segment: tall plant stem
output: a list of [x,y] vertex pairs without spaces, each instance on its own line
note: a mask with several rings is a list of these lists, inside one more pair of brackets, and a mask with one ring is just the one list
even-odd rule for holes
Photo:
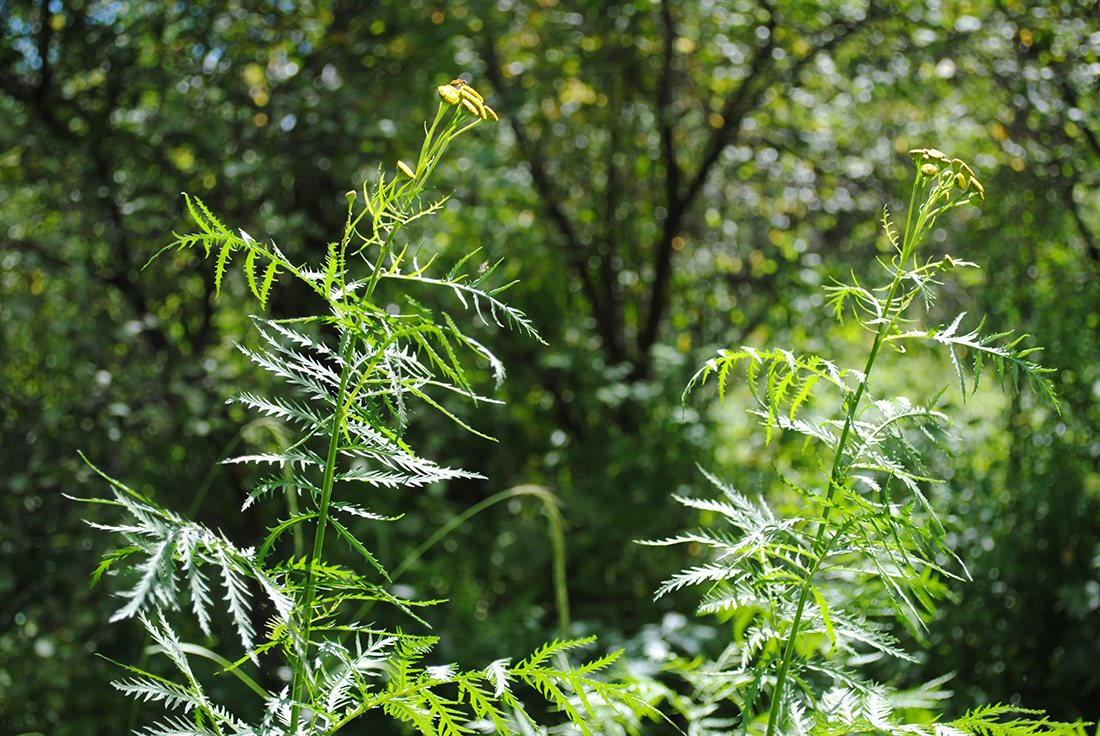
[[342,351],[342,365],[340,385],[331,427],[320,502],[318,512],[318,523],[308,567],[305,586],[303,641],[304,662],[295,672],[293,692],[295,703],[292,712],[290,732],[297,733],[302,691],[305,686],[305,667],[307,667],[311,633],[312,609],[315,593],[314,566],[321,557],[328,520],[329,507],[334,481],[339,437],[345,414],[344,398],[352,369],[352,356],[354,351],[355,337],[349,333],[345,333],[345,344]]
[[899,315],[891,313],[894,308],[894,302],[906,263],[915,250],[916,234],[913,233],[913,220],[920,178],[914,187],[907,216],[906,231],[903,238],[897,267],[880,316],[880,322],[859,383],[854,394],[849,397],[844,425],[833,458],[822,521],[818,528],[814,544],[815,551],[820,547],[831,510],[831,502],[841,481],[841,468],[844,452],[859,407],[884,338],[894,325]]
[[[842,483],[844,451],[848,443],[852,428],[872,370],[886,335],[894,325],[899,315],[891,314],[906,262],[915,249],[916,235],[913,231],[913,218],[918,186],[914,186],[907,219],[907,223],[897,267],[881,313],[880,322],[859,383],[854,393],[849,396],[844,424],[834,454],[822,517],[817,530],[812,549],[822,560],[825,551],[822,547],[836,490]],[[774,736],[779,716],[784,688],[806,604],[817,565],[809,570],[802,584],[789,636],[785,645],[777,674],[770,710],[766,736]],[[919,221],[916,232],[920,232]]]

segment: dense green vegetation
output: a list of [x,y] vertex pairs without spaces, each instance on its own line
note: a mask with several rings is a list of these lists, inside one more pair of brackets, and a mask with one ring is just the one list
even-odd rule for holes
[[[135,715],[108,683],[118,670],[92,653],[138,663],[143,643],[132,627],[106,624],[116,604],[86,580],[111,541],[82,522],[115,519],[64,498],[104,492],[77,449],[111,476],[247,546],[263,540],[262,517],[238,512],[258,476],[219,458],[273,450],[286,430],[224,402],[243,388],[278,391],[232,346],[254,342],[248,281],[241,270],[226,274],[216,302],[209,264],[190,251],[168,253],[140,273],[149,258],[190,226],[181,190],[200,196],[228,225],[277,244],[293,263],[316,262],[346,223],[348,190],[416,155],[421,122],[434,116],[434,88],[459,74],[477,82],[502,121],[469,133],[433,175],[440,194],[455,193],[422,234],[422,250],[455,261],[476,246],[504,280],[521,279],[508,295],[548,342],[547,347],[485,327],[473,332],[509,369],[497,405],[447,407],[499,442],[490,443],[426,412],[409,415],[408,442],[440,465],[467,468],[488,477],[370,495],[372,512],[405,514],[398,531],[355,528],[391,571],[405,568],[407,592],[451,601],[421,614],[435,627],[440,655],[469,667],[528,651],[559,633],[600,634],[603,646],[713,653],[712,630],[676,618],[697,604],[693,593],[651,598],[663,579],[699,561],[700,550],[642,547],[632,540],[670,537],[706,519],[671,498],[712,494],[696,463],[742,491],[774,492],[771,463],[787,468],[801,453],[799,440],[779,438],[765,453],[762,434],[742,414],[751,397],[732,388],[723,405],[704,391],[682,409],[679,395],[694,371],[720,347],[790,345],[811,353],[859,341],[824,306],[821,284],[870,276],[891,246],[881,232],[881,204],[904,212],[912,169],[907,149],[935,145],[971,163],[986,187],[985,203],[939,222],[930,244],[983,267],[948,278],[930,322],[964,311],[986,315],[993,329],[1034,334],[1061,398],[1061,416],[1029,395],[982,390],[964,406],[956,392],[944,394],[962,437],[937,473],[950,479],[936,501],[952,548],[974,575],[928,623],[926,657],[912,668],[882,663],[878,677],[912,685],[955,671],[953,712],[990,700],[1046,708],[1056,719],[1098,718],[1100,610],[1100,114],[1100,29],[1093,2],[854,3],[562,3],[321,2],[201,7],[182,4],[0,2],[0,484],[0,689],[6,725],[51,733],[121,732]],[[953,370],[941,357],[918,351],[902,369],[885,354],[878,380],[935,394]],[[283,283],[266,306],[270,318],[316,313],[324,306],[309,289]],[[568,607],[555,583],[555,522],[565,524]],[[502,498],[424,550],[435,531],[495,493]]]

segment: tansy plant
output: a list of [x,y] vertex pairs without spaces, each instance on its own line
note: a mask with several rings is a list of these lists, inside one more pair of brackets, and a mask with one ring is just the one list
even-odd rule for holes
[[677,498],[717,523],[652,545],[692,544],[711,553],[707,561],[665,581],[657,596],[694,584],[706,589],[697,613],[718,615],[732,637],[717,661],[679,661],[669,667],[689,684],[690,695],[647,680],[651,702],[667,701],[692,735],[740,733],[775,734],[1036,734],[1072,730],[1071,726],[1047,721],[1036,712],[998,705],[979,708],[950,723],[912,722],[913,708],[927,715],[946,694],[938,681],[918,691],[897,692],[868,678],[862,666],[882,656],[912,659],[888,626],[890,618],[900,619],[917,638],[946,582],[968,576],[947,546],[930,490],[943,481],[933,477],[926,453],[937,450],[951,419],[938,405],[946,387],[926,403],[879,393],[872,378],[884,348],[903,353],[919,342],[946,350],[965,401],[991,367],[1002,384],[1014,388],[1025,382],[1057,410],[1057,400],[1046,370],[1030,360],[1037,348],[1022,347],[1024,338],[964,327],[965,312],[943,325],[921,327],[919,305],[930,306],[945,273],[976,265],[947,256],[927,256],[922,248],[938,219],[952,209],[984,202],[984,189],[967,164],[933,149],[911,151],[917,171],[903,231],[899,235],[886,213],[882,219],[893,257],[882,261],[883,284],[873,289],[856,282],[827,287],[827,301],[838,320],[850,315],[872,338],[860,368],[845,368],[824,357],[783,349],[723,350],[695,374],[684,395],[714,377],[723,399],[732,373],[744,370],[767,441],[787,432],[803,439],[806,474],[776,470],[778,482],[799,500],[796,514],[779,514],[763,498],[747,496],[708,475],[721,492],[719,499]]
[[[349,529],[353,519],[392,523],[369,510],[371,488],[418,488],[434,482],[479,476],[422,458],[403,439],[411,405],[418,402],[465,429],[475,431],[443,406],[443,395],[489,402],[474,391],[465,367],[470,358],[488,363],[499,385],[505,370],[490,351],[460,328],[458,318],[427,306],[417,297],[428,289],[446,293],[465,311],[540,340],[526,316],[500,300],[505,286],[490,286],[496,266],[467,275],[472,252],[437,276],[434,256],[421,263],[401,234],[407,224],[436,212],[442,202],[425,200],[426,182],[456,136],[497,115],[470,85],[456,80],[437,89],[442,100],[413,167],[400,161],[393,176],[380,170],[375,183],[364,185],[361,208],[355,191],[348,193],[347,226],[316,263],[294,263],[274,243],[262,244],[243,231],[231,232],[198,198],[185,198],[198,231],[177,237],[167,248],[196,248],[215,260],[214,283],[218,291],[233,259],[242,264],[249,289],[263,307],[279,277],[291,276],[326,302],[326,313],[290,319],[254,318],[261,346],[240,347],[247,357],[297,390],[293,398],[242,393],[234,401],[298,429],[298,435],[277,451],[228,459],[270,469],[243,504],[275,493],[287,496],[287,518],[273,519],[259,548],[242,548],[218,532],[190,520],[102,473],[113,495],[91,501],[116,507],[126,520],[96,527],[122,535],[127,544],[106,556],[93,578],[108,572],[127,582],[113,620],[137,617],[178,674],[173,680],[130,665],[115,687],[138,699],[158,702],[170,712],[144,734],[326,734],[361,731],[363,717],[379,713],[423,734],[449,736],[477,730],[527,734],[557,723],[574,732],[591,734],[594,709],[634,704],[626,693],[597,676],[615,657],[607,656],[573,668],[562,654],[587,642],[558,640],[521,659],[503,657],[479,670],[429,663],[435,638],[360,620],[383,606],[407,618],[407,627],[425,629],[414,611],[427,603],[396,598],[384,561]],[[221,654],[182,637],[177,621],[185,608],[209,636],[213,621],[230,620],[238,649]],[[218,703],[194,663],[203,657],[221,665],[213,679],[238,678],[255,697],[255,703]],[[329,559],[338,544],[360,564],[346,567]],[[298,556],[286,542],[297,533],[311,540]],[[259,634],[253,622],[262,599],[268,623]],[[535,709],[528,704],[532,695],[550,702]]]

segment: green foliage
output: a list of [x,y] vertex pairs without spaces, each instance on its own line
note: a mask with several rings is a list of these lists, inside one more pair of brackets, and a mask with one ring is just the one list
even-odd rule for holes
[[[93,467],[112,487],[112,497],[91,500],[123,511],[124,522],[92,525],[123,536],[128,544],[107,556],[93,578],[107,571],[134,580],[112,620],[138,617],[160,653],[170,660],[184,680],[171,681],[142,668],[123,665],[132,677],[114,683],[120,691],[180,713],[145,729],[148,734],[331,733],[376,710],[422,734],[448,736],[474,732],[476,723],[487,723],[506,736],[541,728],[512,683],[525,683],[583,735],[593,734],[596,707],[636,706],[625,690],[595,677],[617,658],[611,654],[571,668],[564,655],[591,640],[560,641],[544,646],[516,665],[500,659],[483,670],[463,671],[453,665],[425,664],[437,640],[357,620],[374,603],[384,603],[423,625],[413,609],[431,602],[401,600],[384,587],[393,580],[379,559],[346,525],[355,517],[389,524],[397,520],[333,497],[355,485],[408,489],[476,475],[422,458],[403,440],[414,399],[474,432],[446,406],[446,393],[486,403],[474,390],[465,367],[468,354],[491,365],[499,386],[504,369],[486,347],[463,332],[449,314],[432,310],[417,299],[421,290],[444,289],[479,317],[539,338],[527,317],[497,297],[506,287],[487,286],[495,267],[470,277],[462,269],[477,250],[466,255],[442,278],[428,277],[435,257],[422,264],[400,232],[411,222],[437,210],[440,202],[424,203],[425,181],[454,138],[493,114],[467,84],[439,88],[444,100],[428,130],[415,171],[403,163],[392,180],[380,170],[376,184],[364,186],[365,208],[355,215],[355,192],[349,193],[347,222],[340,242],[330,244],[321,267],[294,264],[276,245],[264,246],[243,231],[235,236],[198,198],[186,200],[200,233],[177,236],[172,248],[202,247],[207,257],[215,255],[215,294],[219,291],[235,252],[244,251],[249,288],[262,305],[278,272],[289,273],[326,301],[328,314],[280,320],[255,318],[265,348],[240,348],[253,362],[298,390],[299,399],[270,398],[248,391],[234,401],[297,428],[299,438],[274,452],[233,457],[225,462],[277,467],[281,473],[261,479],[243,505],[272,494],[285,495],[290,516],[276,521],[258,549],[237,547],[224,536],[168,510]],[[261,700],[253,715],[217,704],[193,669],[188,655],[225,659],[183,639],[167,615],[184,606],[186,598],[203,635],[212,636],[211,620],[222,610],[235,629],[245,655],[221,671],[237,675]],[[282,691],[267,690],[241,670],[248,666],[283,666],[293,675]],[[368,574],[331,560],[325,533],[333,533]],[[283,534],[299,535],[313,527],[312,551],[305,555],[287,554]],[[270,611],[267,642],[257,643],[253,620],[261,600]],[[218,578],[224,595],[216,606],[212,578]],[[253,274],[257,261],[266,265],[260,286]],[[400,308],[389,309],[379,300],[382,293]]]
[[[915,301],[931,305],[938,272],[964,265],[948,256],[921,263],[918,256],[937,217],[948,210],[984,199],[984,191],[964,162],[931,149],[912,151],[918,170],[904,234],[899,240],[883,218],[895,254],[881,265],[890,280],[875,290],[854,283],[828,287],[835,314],[841,318],[850,302],[857,323],[874,337],[862,370],[845,370],[818,356],[798,356],[790,349],[723,351],[695,374],[688,391],[717,373],[719,396],[724,398],[730,371],[743,365],[768,444],[776,433],[800,434],[806,459],[817,472],[811,483],[779,472],[781,482],[800,500],[798,513],[777,514],[764,499],[753,500],[708,475],[724,496],[718,500],[677,497],[679,502],[713,517],[722,523],[648,544],[698,546],[711,560],[670,577],[658,591],[658,597],[692,584],[707,587],[697,611],[733,622],[734,637],[727,650],[699,676],[695,661],[673,665],[695,687],[697,704],[676,704],[690,732],[794,733],[835,734],[854,732],[984,734],[1071,733],[1077,726],[1033,718],[1037,712],[999,705],[978,709],[949,723],[910,723],[906,717],[906,699],[862,673],[859,664],[887,656],[916,662],[886,625],[894,616],[919,636],[944,591],[943,581],[968,574],[945,542],[945,530],[927,490],[943,481],[928,474],[927,448],[939,448],[950,417],[935,407],[944,389],[923,406],[906,397],[877,397],[871,378],[880,349],[919,336],[950,348],[964,398],[968,390],[955,350],[964,347],[993,361],[1002,377],[1008,364],[1015,380],[1018,373],[1056,406],[1048,371],[1025,359],[1035,349],[1020,347],[1021,338],[1001,346],[1003,335],[957,334],[961,313],[947,327],[905,331]],[[733,703],[735,716],[715,719],[715,709],[721,702]],[[941,680],[925,688],[924,701],[938,699]],[[974,387],[980,381],[982,357],[974,362]],[[816,395],[823,386],[835,394],[832,402]]]
[[[346,522],[388,561],[404,559],[498,488],[543,486],[561,503],[571,612],[602,639],[634,638],[692,598],[683,591],[648,600],[659,581],[691,561],[689,547],[639,548],[630,539],[668,537],[694,521],[687,507],[658,508],[672,490],[687,496],[699,457],[727,483],[787,500],[768,464],[798,465],[800,442],[748,432],[739,388],[723,411],[677,404],[685,381],[720,346],[797,345],[849,367],[830,341],[852,339],[854,324],[831,329],[821,299],[821,278],[876,284],[874,255],[891,247],[873,236],[885,193],[898,213],[908,195],[905,149],[947,139],[997,197],[938,222],[930,247],[985,266],[953,272],[933,309],[933,323],[947,324],[964,309],[996,326],[1041,336],[1044,364],[1058,370],[1061,417],[1028,393],[1002,400],[988,379],[964,408],[952,390],[936,405],[965,428],[967,463],[931,463],[930,473],[952,480],[935,501],[954,548],[976,578],[929,625],[929,657],[904,671],[911,683],[955,671],[953,711],[1009,696],[1066,718],[1099,718],[1100,442],[1100,353],[1098,53],[1094,3],[1084,0],[950,4],[755,2],[465,3],[435,7],[421,0],[205,5],[11,0],[0,13],[0,516],[0,682],[6,721],[59,736],[126,729],[127,719],[91,651],[136,663],[142,643],[124,626],[105,626],[111,602],[86,586],[89,561],[102,555],[108,538],[82,523],[111,511],[68,502],[61,493],[99,480],[72,450],[80,446],[108,474],[244,545],[259,545],[266,533],[238,509],[257,481],[247,465],[218,465],[221,457],[278,451],[284,427],[224,401],[238,389],[286,398],[232,343],[251,329],[246,256],[234,253],[217,302],[198,248],[166,254],[143,279],[137,272],[171,231],[190,232],[183,190],[209,202],[222,221],[278,245],[293,263],[321,263],[347,212],[339,193],[373,176],[376,163],[416,158],[392,122],[431,119],[435,102],[408,90],[430,88],[457,63],[489,81],[504,124],[477,130],[488,144],[455,149],[433,174],[452,194],[423,244],[451,264],[477,242],[503,282],[523,276],[508,298],[538,325],[550,348],[525,340],[497,342],[480,326],[463,323],[509,367],[509,379],[473,425],[500,438],[494,446],[414,410],[405,441],[444,465],[476,468],[495,484],[460,479],[396,500],[382,489],[374,499],[380,516],[404,513],[401,526]],[[545,531],[550,506],[520,495],[459,524],[416,562],[416,594],[453,599],[454,607],[417,610],[441,632],[440,657],[474,663],[531,647],[563,631]],[[950,369],[947,352],[920,349],[903,359],[884,350],[878,388],[903,376],[922,385]],[[314,290],[283,272],[265,307],[271,320],[316,312]],[[439,290],[417,296],[433,308],[454,298]],[[489,385],[472,363],[474,385]]]

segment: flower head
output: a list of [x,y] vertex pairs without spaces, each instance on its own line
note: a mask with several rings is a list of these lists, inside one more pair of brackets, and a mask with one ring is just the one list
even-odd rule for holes
[[457,105],[460,100],[459,92],[453,85],[442,85],[438,87],[438,91],[443,100],[452,105]]
[[468,112],[482,119],[496,121],[500,118],[491,108],[484,104],[484,97],[465,81],[461,79],[454,79],[449,83],[438,87],[439,95],[450,105],[460,105]]
[[[929,178],[938,176],[942,171],[946,174],[950,174],[950,180],[946,176],[943,183],[946,187],[936,188],[937,197],[951,198],[948,187],[952,185],[963,192],[969,192],[970,201],[976,199],[980,202],[984,202],[984,189],[978,180],[974,172],[968,164],[959,158],[949,158],[942,152],[933,148],[927,149],[913,149],[908,152],[914,157],[914,162],[918,167],[921,176]],[[957,203],[961,203],[963,198],[959,199]]]
[[913,149],[908,152],[915,157],[920,158],[927,161],[931,159],[942,160],[946,159],[946,155],[942,152],[933,148],[928,149]]
[[406,164],[402,161],[399,160],[397,163],[397,168],[403,173],[410,178],[416,179],[415,172]]

